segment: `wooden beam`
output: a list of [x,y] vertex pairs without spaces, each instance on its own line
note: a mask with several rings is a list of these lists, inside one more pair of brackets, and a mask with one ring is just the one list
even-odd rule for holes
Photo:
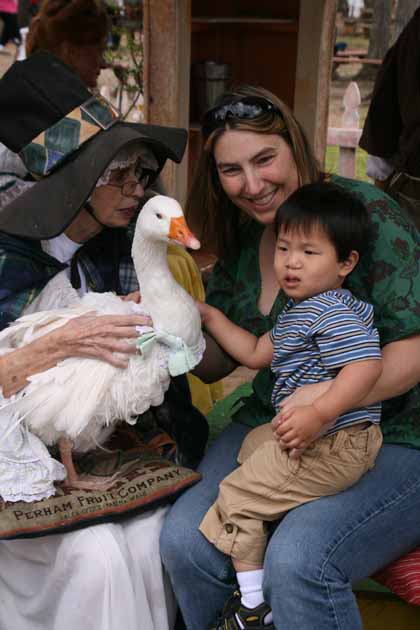
[[[144,78],[145,120],[150,123],[188,128],[189,122],[189,87],[191,12],[191,0],[144,0],[144,35],[145,73]],[[162,179],[168,194],[177,198],[181,203],[185,202],[187,183],[186,156],[181,165],[175,165],[171,162],[167,163],[162,174]]]
[[337,4],[336,0],[301,0],[300,9],[298,43],[298,52],[294,106],[294,113],[303,126],[321,164],[324,165],[328,121],[329,95]]
[[338,65],[345,63],[358,64],[365,65],[363,64],[378,65],[382,65],[382,59],[377,59],[361,57],[351,57],[333,56],[333,62]]

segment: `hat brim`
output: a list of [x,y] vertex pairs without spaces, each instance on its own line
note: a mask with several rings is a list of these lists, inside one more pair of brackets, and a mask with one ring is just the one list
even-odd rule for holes
[[38,182],[0,211],[0,230],[12,235],[37,240],[53,238],[63,232],[79,212],[94,189],[97,181],[116,155],[124,146],[138,142],[149,145],[158,160],[160,173],[167,158],[179,163],[184,153],[188,134],[184,129],[142,124],[118,122],[106,131],[101,131],[84,145],[73,158],[52,174]]

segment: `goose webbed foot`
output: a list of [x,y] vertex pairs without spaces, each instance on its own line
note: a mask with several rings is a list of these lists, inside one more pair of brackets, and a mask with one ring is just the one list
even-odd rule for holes
[[66,479],[60,484],[64,487],[69,487],[77,489],[106,490],[110,489],[113,485],[118,477],[118,474],[106,477],[100,477],[85,474],[81,475],[78,473],[75,467],[72,454],[73,448],[73,442],[68,438],[60,438],[58,445],[62,462],[66,469],[67,473]]

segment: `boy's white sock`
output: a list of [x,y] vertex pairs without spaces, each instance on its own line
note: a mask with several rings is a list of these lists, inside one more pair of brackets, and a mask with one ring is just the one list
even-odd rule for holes
[[[249,571],[237,572],[237,578],[239,589],[241,593],[241,603],[246,607],[251,609],[255,608],[264,602],[263,589],[262,591],[263,573],[263,569]],[[273,617],[271,611],[264,617],[264,624],[268,624],[272,622]]]
[[261,604],[264,600],[262,587],[263,577],[263,569],[258,569],[260,570],[246,571],[237,573],[237,577],[240,593],[241,591],[241,603],[248,608],[255,608]]

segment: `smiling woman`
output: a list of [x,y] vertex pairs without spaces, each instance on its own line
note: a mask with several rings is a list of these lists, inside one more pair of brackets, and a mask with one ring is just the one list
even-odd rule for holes
[[[361,402],[365,405],[383,401],[384,444],[373,468],[352,489],[293,509],[273,529],[264,559],[264,598],[272,609],[274,626],[291,630],[357,630],[362,625],[351,585],[420,543],[420,484],[418,472],[420,465],[420,373],[419,274],[419,234],[394,201],[369,184],[322,173],[299,123],[277,96],[262,88],[245,86],[223,95],[208,116],[204,116],[203,147],[188,203],[187,220],[204,247],[219,258],[207,286],[207,303],[221,310],[230,320],[258,337],[272,329],[286,302],[273,269],[276,241],[273,221],[275,212],[282,202],[304,184],[329,181],[359,197],[369,213],[369,247],[348,279],[347,288],[359,299],[372,304],[382,346],[383,371],[368,397]],[[189,630],[201,630],[211,624],[236,586],[230,558],[218,552],[202,536],[197,527],[216,498],[220,481],[236,469],[239,447],[251,428],[269,422],[276,413],[271,403],[274,381],[269,369],[261,368],[252,382],[252,394],[235,401],[225,401],[218,420],[232,420],[208,452],[201,465],[202,483],[186,492],[170,510],[161,538],[161,551]],[[232,371],[238,364],[208,335],[205,357],[195,372],[208,383]],[[300,387],[283,404],[292,407],[312,404],[322,393],[319,383]],[[236,599],[226,610],[232,619],[240,602]]]
[[269,224],[273,222],[276,211],[280,204],[298,187],[298,173],[292,157],[291,149],[284,139],[276,133],[264,135],[243,131],[229,130],[221,136],[215,147],[214,157],[220,182],[226,193],[236,206],[242,210],[249,216],[263,224]]

